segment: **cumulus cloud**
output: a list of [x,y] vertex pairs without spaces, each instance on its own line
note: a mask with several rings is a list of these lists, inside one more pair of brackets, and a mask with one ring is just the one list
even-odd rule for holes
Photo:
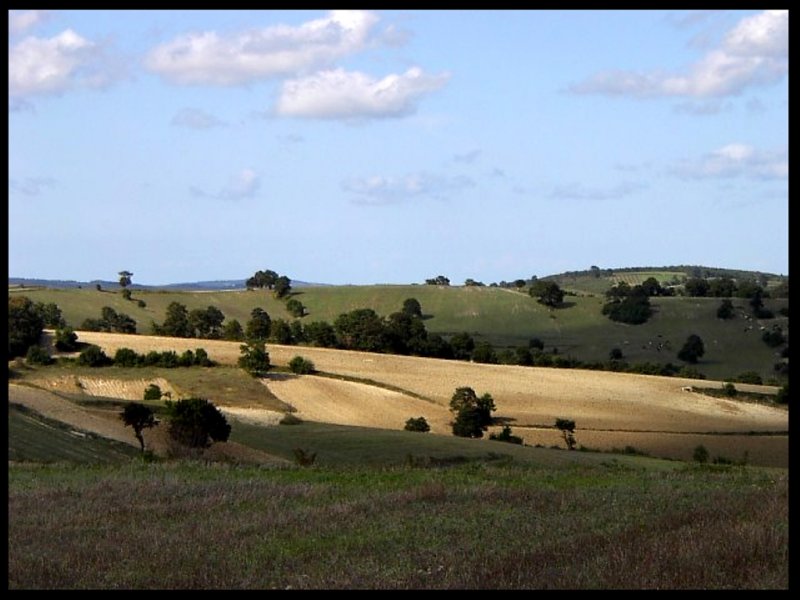
[[174,116],[171,122],[175,126],[201,130],[223,126],[226,124],[214,116],[200,109],[194,108],[183,108]]
[[464,190],[473,187],[474,183],[470,178],[463,176],[452,177],[423,172],[397,177],[391,177],[377,176],[351,179],[342,184],[343,189],[359,197],[356,203],[360,204],[379,205],[397,203],[402,202],[414,197],[429,196],[439,199],[444,199],[450,195]]
[[52,38],[26,37],[9,49],[9,70],[8,79],[10,100],[18,105],[24,102],[24,98],[39,95],[58,94],[77,87],[102,87],[109,84],[119,73],[119,68],[112,69],[101,46],[81,36],[72,30],[68,29]]
[[47,189],[55,186],[55,179],[48,177],[29,177],[21,179],[9,179],[9,186],[12,191],[31,197],[41,195]]
[[230,178],[229,182],[218,192],[214,193],[210,193],[193,186],[189,189],[195,196],[212,198],[222,200],[236,201],[242,199],[254,197],[260,188],[260,177],[255,171],[249,168],[245,168]]
[[550,194],[551,198],[562,200],[579,200],[600,201],[617,199],[628,196],[647,187],[646,185],[634,182],[623,182],[612,187],[588,187],[579,183],[573,183],[556,187]]
[[392,74],[378,80],[360,72],[339,69],[322,71],[310,76],[284,82],[274,112],[283,116],[314,118],[376,118],[405,116],[415,111],[417,102],[423,95],[441,88],[449,79],[449,74],[427,75],[420,68],[414,67],[401,74]]
[[9,33],[12,35],[21,34],[38,25],[49,18],[51,11],[45,10],[9,10]]
[[786,179],[788,175],[788,156],[786,152],[760,151],[752,146],[741,143],[731,143],[709,153],[697,160],[681,162],[671,170],[673,174],[687,179],[726,178],[743,177],[757,179]]
[[371,30],[379,19],[374,13],[358,10],[350,11],[336,10],[328,13],[325,17],[307,22],[299,26],[278,25],[225,35],[210,31],[184,34],[155,48],[145,58],[145,66],[172,83],[186,85],[196,84],[226,86],[246,84],[255,81],[274,77],[293,75],[311,69],[328,66],[338,59],[362,50],[368,43]]
[[772,84],[782,79],[788,72],[788,10],[769,10],[743,19],[727,33],[719,47],[712,49],[683,73],[671,73],[655,72],[639,73],[619,70],[602,72],[581,83],[571,86],[570,91],[585,94],[627,95],[640,98],[674,96],[705,98],[737,95],[750,86]]

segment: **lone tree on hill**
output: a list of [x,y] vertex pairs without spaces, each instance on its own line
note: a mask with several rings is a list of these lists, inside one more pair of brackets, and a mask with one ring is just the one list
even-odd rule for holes
[[552,308],[559,306],[563,301],[564,293],[557,283],[548,281],[536,281],[529,290],[529,295],[537,299],[538,302]]
[[677,356],[682,361],[694,364],[698,362],[698,360],[704,353],[704,345],[702,340],[697,334],[691,334],[688,337],[684,345],[678,353]]
[[119,284],[122,288],[126,288],[127,286],[131,285],[133,273],[126,270],[119,272]]
[[460,437],[481,438],[492,421],[491,413],[496,409],[492,396],[487,393],[478,398],[474,390],[470,387],[460,387],[455,390],[450,403],[450,410],[456,415],[452,425],[453,434]]
[[224,442],[228,440],[231,428],[223,414],[210,402],[206,399],[200,398],[187,398],[176,402],[168,401],[166,403],[170,423],[168,432],[171,438],[180,443],[191,448],[208,448],[212,442]]
[[158,424],[151,408],[140,403],[132,402],[125,406],[124,410],[120,413],[120,417],[124,422],[126,426],[131,426],[134,430],[136,439],[139,441],[142,453],[146,450],[142,431],[146,428],[152,428]]

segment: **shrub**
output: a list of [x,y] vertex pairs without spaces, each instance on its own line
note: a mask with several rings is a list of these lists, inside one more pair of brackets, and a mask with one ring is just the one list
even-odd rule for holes
[[780,404],[788,404],[789,398],[789,386],[788,382],[781,387],[775,397],[775,401]]
[[504,442],[521,445],[523,444],[523,440],[521,437],[512,435],[510,426],[504,425],[500,434],[493,433],[489,435],[489,439],[491,440]]
[[228,440],[231,428],[223,414],[210,402],[206,399],[200,398],[188,398],[174,402],[170,401],[166,402],[168,418],[170,422],[168,431],[171,438],[181,444],[193,448],[204,448],[210,446],[211,441],[223,442]]
[[98,345],[90,345],[82,351],[78,357],[77,361],[81,366],[97,367],[101,367],[109,365],[113,362],[103,351]]
[[138,365],[141,360],[140,356],[133,350],[129,348],[119,348],[114,355],[114,364],[123,367],[134,367]]
[[701,463],[706,463],[709,459],[709,452],[703,445],[699,445],[694,448],[693,454],[693,461]]
[[315,461],[317,455],[316,452],[312,453],[306,451],[301,448],[295,448],[293,451],[295,458],[296,463],[301,466],[311,466]]
[[279,422],[280,425],[297,425],[303,422],[300,418],[291,413],[286,413]]
[[723,384],[722,389],[726,396],[731,397],[736,397],[737,391],[733,383],[728,382]]
[[146,302],[143,300],[139,299],[137,302],[137,306],[141,308],[145,308],[146,306]]
[[150,384],[144,391],[143,400],[160,400],[162,396],[162,392],[159,386],[155,384]]
[[761,377],[757,372],[753,371],[746,371],[737,376],[735,379],[736,382],[749,384],[762,385],[763,381]]
[[62,329],[57,329],[55,333],[55,346],[58,350],[67,352],[77,350],[78,346],[77,341],[77,335],[71,328],[67,327]]
[[410,418],[406,421],[404,429],[407,431],[420,432],[426,432],[430,431],[430,427],[425,418],[421,416],[417,418]]
[[238,360],[238,366],[254,377],[262,377],[266,375],[271,367],[269,356],[264,342],[259,340],[253,340],[246,344],[240,345],[240,349],[241,355]]
[[122,290],[121,294],[123,298],[124,299],[130,301],[131,299],[132,294],[131,290],[126,288]]
[[300,356],[296,356],[289,361],[289,367],[292,372],[296,374],[310,374],[315,371],[315,367],[312,361],[304,358]]
[[45,349],[38,345],[30,345],[26,354],[26,362],[30,364],[47,365],[52,364],[54,360]]

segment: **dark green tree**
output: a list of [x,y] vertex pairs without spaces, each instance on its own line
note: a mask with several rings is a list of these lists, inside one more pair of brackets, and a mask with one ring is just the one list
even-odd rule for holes
[[470,360],[472,357],[472,353],[475,348],[475,342],[471,335],[465,332],[454,334],[449,342],[453,352],[453,357],[457,360]]
[[699,358],[703,356],[704,352],[704,345],[702,340],[697,334],[690,334],[685,343],[677,355],[680,360],[693,364],[697,363]]
[[203,398],[189,398],[176,401],[167,401],[166,405],[169,422],[169,427],[168,431],[171,438],[183,445],[192,448],[205,448],[210,446],[212,442],[224,442],[228,440],[231,429],[225,417],[214,404]]
[[56,349],[63,352],[69,352],[78,350],[77,335],[72,328],[66,327],[65,328],[56,330],[54,339]]
[[41,314],[36,308],[35,304],[27,296],[9,296],[8,305],[9,314],[8,319],[9,353],[9,358],[25,355],[30,345],[37,344],[44,328],[44,320]]
[[727,277],[714,278],[709,283],[709,287],[708,291],[710,296],[726,298],[732,298],[736,292],[736,284],[731,278]]
[[500,434],[494,433],[490,434],[489,439],[491,440],[505,442],[519,445],[523,445],[523,440],[521,437],[513,435],[512,432],[511,427],[507,425],[504,425]]
[[375,311],[369,308],[361,308],[339,315],[334,322],[334,326],[339,344],[343,348],[347,349],[377,352],[383,351],[387,345],[387,337],[384,322]]
[[166,317],[162,325],[158,328],[157,335],[163,335],[172,337],[189,338],[194,334],[189,319],[189,315],[187,307],[180,303],[173,301],[168,306],[166,312]]
[[93,367],[101,367],[110,365],[113,361],[107,356],[99,346],[95,345],[88,345],[79,355],[77,361],[78,365]]
[[293,316],[297,318],[302,318],[306,313],[306,308],[300,301],[295,298],[289,298],[286,303],[286,308],[289,313]]
[[42,317],[45,327],[56,329],[66,327],[66,322],[63,317],[61,309],[54,303],[47,303],[37,302],[35,306],[40,313]]
[[125,288],[130,285],[131,286],[133,273],[126,270],[119,272],[119,283],[120,287]]
[[569,450],[574,450],[576,446],[576,441],[574,436],[574,432],[576,425],[574,420],[560,418],[556,418],[555,427],[561,431],[566,445]]
[[149,384],[145,389],[143,395],[143,400],[160,400],[162,396],[162,392],[159,386],[155,384]]
[[274,271],[270,270],[258,270],[253,276],[246,280],[246,286],[248,289],[261,288],[265,288],[272,290],[275,283],[278,278],[278,274]]
[[709,285],[708,281],[702,278],[693,277],[687,280],[684,285],[684,288],[686,295],[694,297],[704,297],[708,295],[709,289]]
[[273,294],[276,299],[281,299],[288,296],[292,289],[291,280],[285,276],[281,276],[276,279],[273,289]]
[[727,298],[724,298],[721,303],[717,310],[716,314],[717,318],[726,320],[734,317],[735,315],[734,308],[731,300]]
[[404,300],[402,308],[402,313],[409,315],[409,316],[421,318],[423,317],[421,305],[419,301],[415,298],[409,298]]
[[282,345],[293,345],[295,342],[292,331],[291,325],[283,319],[276,319],[271,326],[269,340],[274,343]]
[[334,328],[330,323],[323,321],[315,321],[304,326],[304,332],[308,342],[315,346],[331,348],[337,346],[337,341],[336,332]]
[[563,301],[564,293],[556,282],[538,280],[529,288],[529,296],[536,298],[539,303],[552,308],[558,307]]
[[269,338],[272,326],[272,321],[268,313],[261,308],[257,307],[251,311],[251,319],[246,323],[245,336],[246,340],[266,340]]
[[292,358],[289,363],[289,367],[292,372],[296,374],[311,374],[315,372],[315,368],[314,363],[310,360],[298,355]]
[[471,387],[460,387],[455,390],[450,402],[450,410],[455,416],[452,426],[454,436],[480,438],[492,422],[491,414],[495,409],[493,398],[487,393],[479,398]]
[[223,331],[223,339],[231,341],[240,341],[244,340],[245,336],[243,329],[240,323],[237,319],[231,319],[225,323]]
[[37,344],[29,346],[26,356],[26,362],[29,364],[44,365],[44,366],[52,364],[54,360],[50,355],[47,350]]
[[271,367],[269,355],[263,340],[252,340],[240,346],[240,355],[237,365],[254,377],[261,377],[266,376]]
[[142,433],[144,429],[154,427],[158,424],[151,408],[140,403],[134,402],[128,403],[120,414],[120,417],[126,425],[133,428],[136,438],[140,444],[142,453],[144,453],[145,447],[144,439]]
[[489,342],[481,341],[475,345],[475,347],[472,353],[472,360],[477,363],[496,364],[499,362],[498,357],[493,347]]
[[418,432],[426,432],[430,431],[430,427],[425,418],[421,416],[417,418],[410,418],[406,421],[404,429],[407,431]]

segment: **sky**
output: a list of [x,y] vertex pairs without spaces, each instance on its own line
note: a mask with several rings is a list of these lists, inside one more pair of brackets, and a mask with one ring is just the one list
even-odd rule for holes
[[298,281],[337,284],[420,283],[443,274],[456,286],[469,278],[486,284],[591,268],[692,265],[788,274],[788,11],[577,11],[82,10],[78,11],[8,11],[9,109],[9,276],[70,280],[118,279],[119,271],[132,271],[134,283],[150,285],[245,278],[267,268]]

